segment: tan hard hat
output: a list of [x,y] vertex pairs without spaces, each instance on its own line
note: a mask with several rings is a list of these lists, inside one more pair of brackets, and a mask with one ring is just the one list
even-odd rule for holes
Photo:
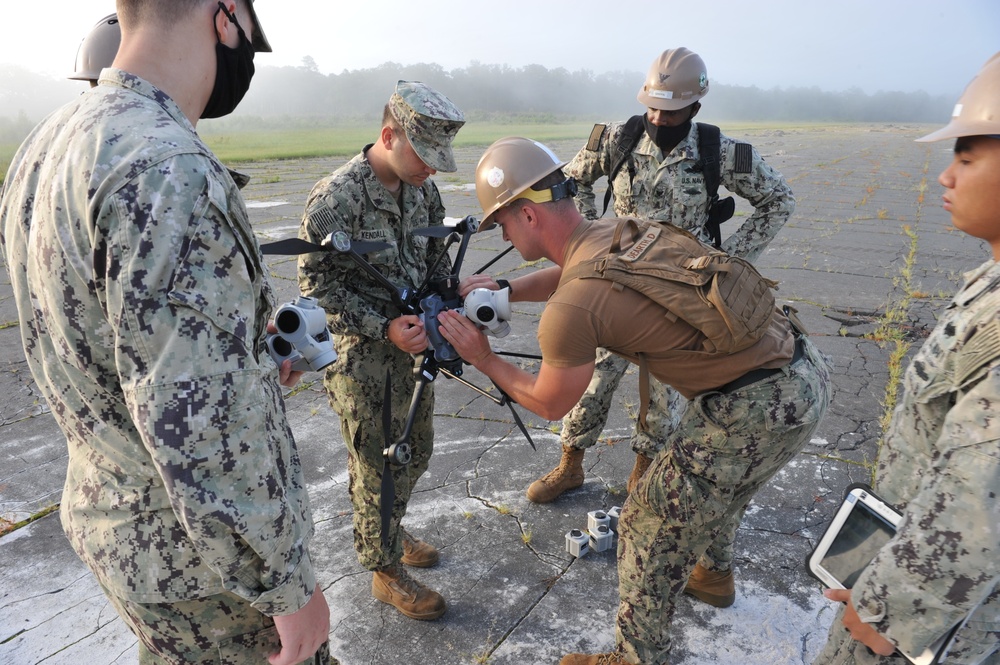
[[101,70],[112,65],[121,41],[121,32],[116,13],[105,17],[95,25],[84,39],[79,47],[76,59],[74,72],[68,77],[69,79],[95,81],[99,78]]
[[637,100],[648,108],[670,111],[678,110],[689,106],[706,95],[709,88],[706,66],[701,57],[684,47],[666,50],[652,63],[644,83],[637,96]]
[[[549,148],[535,141],[519,137],[507,137],[494,142],[485,152],[478,163],[476,171],[476,194],[485,215],[478,230],[481,232],[493,227],[495,223],[492,218],[497,210],[518,198],[531,197],[530,187],[540,180],[568,163],[560,160]],[[542,199],[544,195],[536,198]]]
[[977,75],[968,85],[954,108],[950,123],[941,129],[915,140],[921,142],[929,142],[969,136],[990,135],[995,136],[1000,135],[1000,51],[985,64]]

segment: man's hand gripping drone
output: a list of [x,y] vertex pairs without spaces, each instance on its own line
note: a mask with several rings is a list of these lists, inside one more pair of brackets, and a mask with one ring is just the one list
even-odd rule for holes
[[[402,466],[411,462],[410,435],[424,389],[441,372],[501,406],[508,405],[518,427],[534,450],[535,445],[514,407],[511,399],[494,383],[501,397],[497,397],[461,378],[463,361],[456,351],[441,335],[437,317],[442,311],[457,310],[482,328],[485,334],[504,338],[510,331],[509,290],[474,289],[464,300],[458,295],[459,275],[471,236],[478,230],[478,221],[470,215],[454,226],[433,226],[414,230],[413,234],[446,239],[445,246],[428,271],[428,278],[415,290],[405,287],[396,287],[361,255],[390,247],[386,242],[353,242],[345,232],[339,231],[330,235],[320,244],[294,238],[261,245],[262,254],[291,255],[331,251],[347,256],[377,283],[385,288],[402,314],[411,314],[420,317],[432,348],[418,356],[414,371],[416,383],[402,434],[394,443],[390,438],[390,375],[386,375],[386,389],[383,407],[383,426],[385,441],[381,487],[382,540],[386,545],[395,493],[390,464]],[[455,242],[460,242],[451,274],[443,278],[430,279]],[[512,246],[481,268],[476,274],[485,270],[509,251]]]

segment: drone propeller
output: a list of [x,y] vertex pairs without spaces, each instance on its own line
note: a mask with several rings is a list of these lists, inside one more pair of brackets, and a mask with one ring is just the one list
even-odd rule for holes
[[445,238],[454,233],[462,235],[467,233],[473,234],[478,230],[479,222],[475,217],[470,215],[465,217],[453,226],[445,225],[439,225],[417,228],[412,230],[412,235],[424,236],[436,238]]
[[416,236],[423,236],[441,239],[441,238],[445,238],[455,232],[455,228],[450,226],[439,225],[441,226],[424,227],[413,229],[412,234]]
[[356,242],[346,238],[346,234],[342,237],[335,237],[331,234],[321,245],[297,238],[289,238],[261,245],[261,253],[267,255],[298,255],[316,252],[331,252],[346,253],[352,251],[358,254],[365,254],[391,247],[389,243],[369,241]]
[[387,369],[382,417],[383,434],[385,445],[383,456],[384,461],[381,482],[380,506],[381,522],[381,539],[384,547],[390,547],[389,539],[393,505],[395,500],[395,491],[388,451],[391,445],[391,375]]

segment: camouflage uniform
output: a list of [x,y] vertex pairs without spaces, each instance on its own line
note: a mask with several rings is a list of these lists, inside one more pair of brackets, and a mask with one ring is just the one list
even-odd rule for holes
[[[908,653],[919,653],[975,608],[973,616],[958,634],[945,662],[965,665],[1000,662],[1000,587],[997,559],[1000,548],[1000,423],[996,417],[1000,394],[1000,342],[995,334],[1000,321],[1000,265],[992,260],[966,276],[966,286],[958,292],[906,372],[903,396],[886,434],[877,472],[877,492],[904,515],[894,540],[885,546],[861,575],[852,592],[852,603],[862,620]],[[902,657],[879,658],[843,629],[841,611],[831,628],[829,641],[815,663],[860,664],[906,663]]]
[[[285,415],[277,369],[262,343],[275,298],[236,182],[200,139],[173,99],[136,76],[110,68],[97,87],[56,112],[33,131],[12,162],[0,207],[0,230],[13,285],[28,364],[68,442],[69,459],[60,516],[71,545],[117,604],[182,604],[193,599],[221,596],[259,626],[274,626],[268,615],[289,614],[305,606],[317,586],[308,550],[313,529],[299,456]],[[187,648],[179,645],[158,655],[171,660]]]
[[[387,370],[392,380],[392,441],[401,437],[415,387],[415,358],[396,347],[386,336],[388,322],[402,314],[385,288],[358,269],[350,259],[334,253],[313,253],[299,257],[299,287],[303,294],[317,298],[326,312],[338,355],[337,361],[327,368],[324,382],[332,408],[340,415],[343,438],[349,450],[349,490],[353,507],[355,547],[361,564],[371,571],[398,563],[403,553],[399,526],[415,484],[428,467],[433,447],[433,382],[425,385],[410,435],[413,459],[409,465],[392,468],[396,493],[388,551],[382,545],[379,501],[385,442],[381,422]],[[399,287],[414,289],[423,284],[435,260],[443,253],[446,241],[412,234],[414,229],[442,224],[445,212],[438,189],[429,178],[419,188],[401,182],[401,206],[376,177],[365,155],[370,147],[314,186],[307,203],[298,237],[318,243],[332,232],[344,231],[355,240],[388,242],[392,247],[368,254],[366,258],[379,272]],[[408,130],[423,117],[407,104],[400,104],[397,93],[390,101],[393,113]],[[424,163],[449,167],[450,152],[427,155],[427,144],[410,141]],[[451,259],[446,256],[433,271],[434,278],[450,275]],[[419,105],[419,110],[429,113],[437,112]]]
[[827,362],[806,338],[804,357],[770,377],[728,393],[709,391],[689,400],[677,426],[624,505],[619,524],[618,568],[620,601],[616,631],[617,652],[629,662],[650,665],[666,663],[670,648],[669,629],[677,597],[681,594],[700,556],[718,536],[734,533],[753,494],[806,445],[830,402],[830,380]]
[[[631,162],[620,169],[611,185],[614,193],[614,216],[662,220],[692,232],[705,242],[712,243],[704,227],[708,217],[708,195],[699,163],[698,130],[694,122],[689,133],[666,157],[644,132],[629,158]],[[754,148],[722,135],[721,140],[720,172],[722,185],[751,203],[756,211],[723,244],[722,250],[754,262],[783,226],[794,209],[794,198],[782,175],[765,163]],[[598,353],[594,378],[581,400],[563,420],[562,444],[582,450],[595,444],[606,423],[611,400],[628,366],[627,361],[601,348]],[[607,124],[596,150],[582,149],[563,171],[577,180],[579,191],[576,197],[577,207],[587,219],[599,218],[592,184],[609,173],[625,124],[620,122]],[[636,427],[632,440],[633,450],[651,457],[660,449],[677,423],[684,406],[684,398],[671,388],[651,380],[646,431]],[[732,553],[719,552],[716,557],[721,565]]]

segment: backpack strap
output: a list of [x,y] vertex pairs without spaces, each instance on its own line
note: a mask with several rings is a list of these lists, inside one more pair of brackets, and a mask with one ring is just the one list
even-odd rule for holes
[[718,196],[718,191],[721,181],[721,133],[719,127],[705,123],[696,123],[699,131],[698,143],[703,175],[709,202],[709,214],[705,226],[713,244],[717,249],[721,249],[721,223],[731,218],[735,211],[735,203],[731,196],[720,202]]
[[702,164],[706,188],[710,201],[714,202],[718,196],[718,190],[721,180],[721,132],[719,127],[710,124],[698,122],[697,125],[699,132],[698,140],[700,157]]
[[613,148],[611,167],[607,176],[608,184],[605,194],[602,216],[606,213],[613,193],[612,182],[624,164],[628,161],[644,130],[644,116],[640,114],[630,117],[626,122],[619,136],[619,143]]

